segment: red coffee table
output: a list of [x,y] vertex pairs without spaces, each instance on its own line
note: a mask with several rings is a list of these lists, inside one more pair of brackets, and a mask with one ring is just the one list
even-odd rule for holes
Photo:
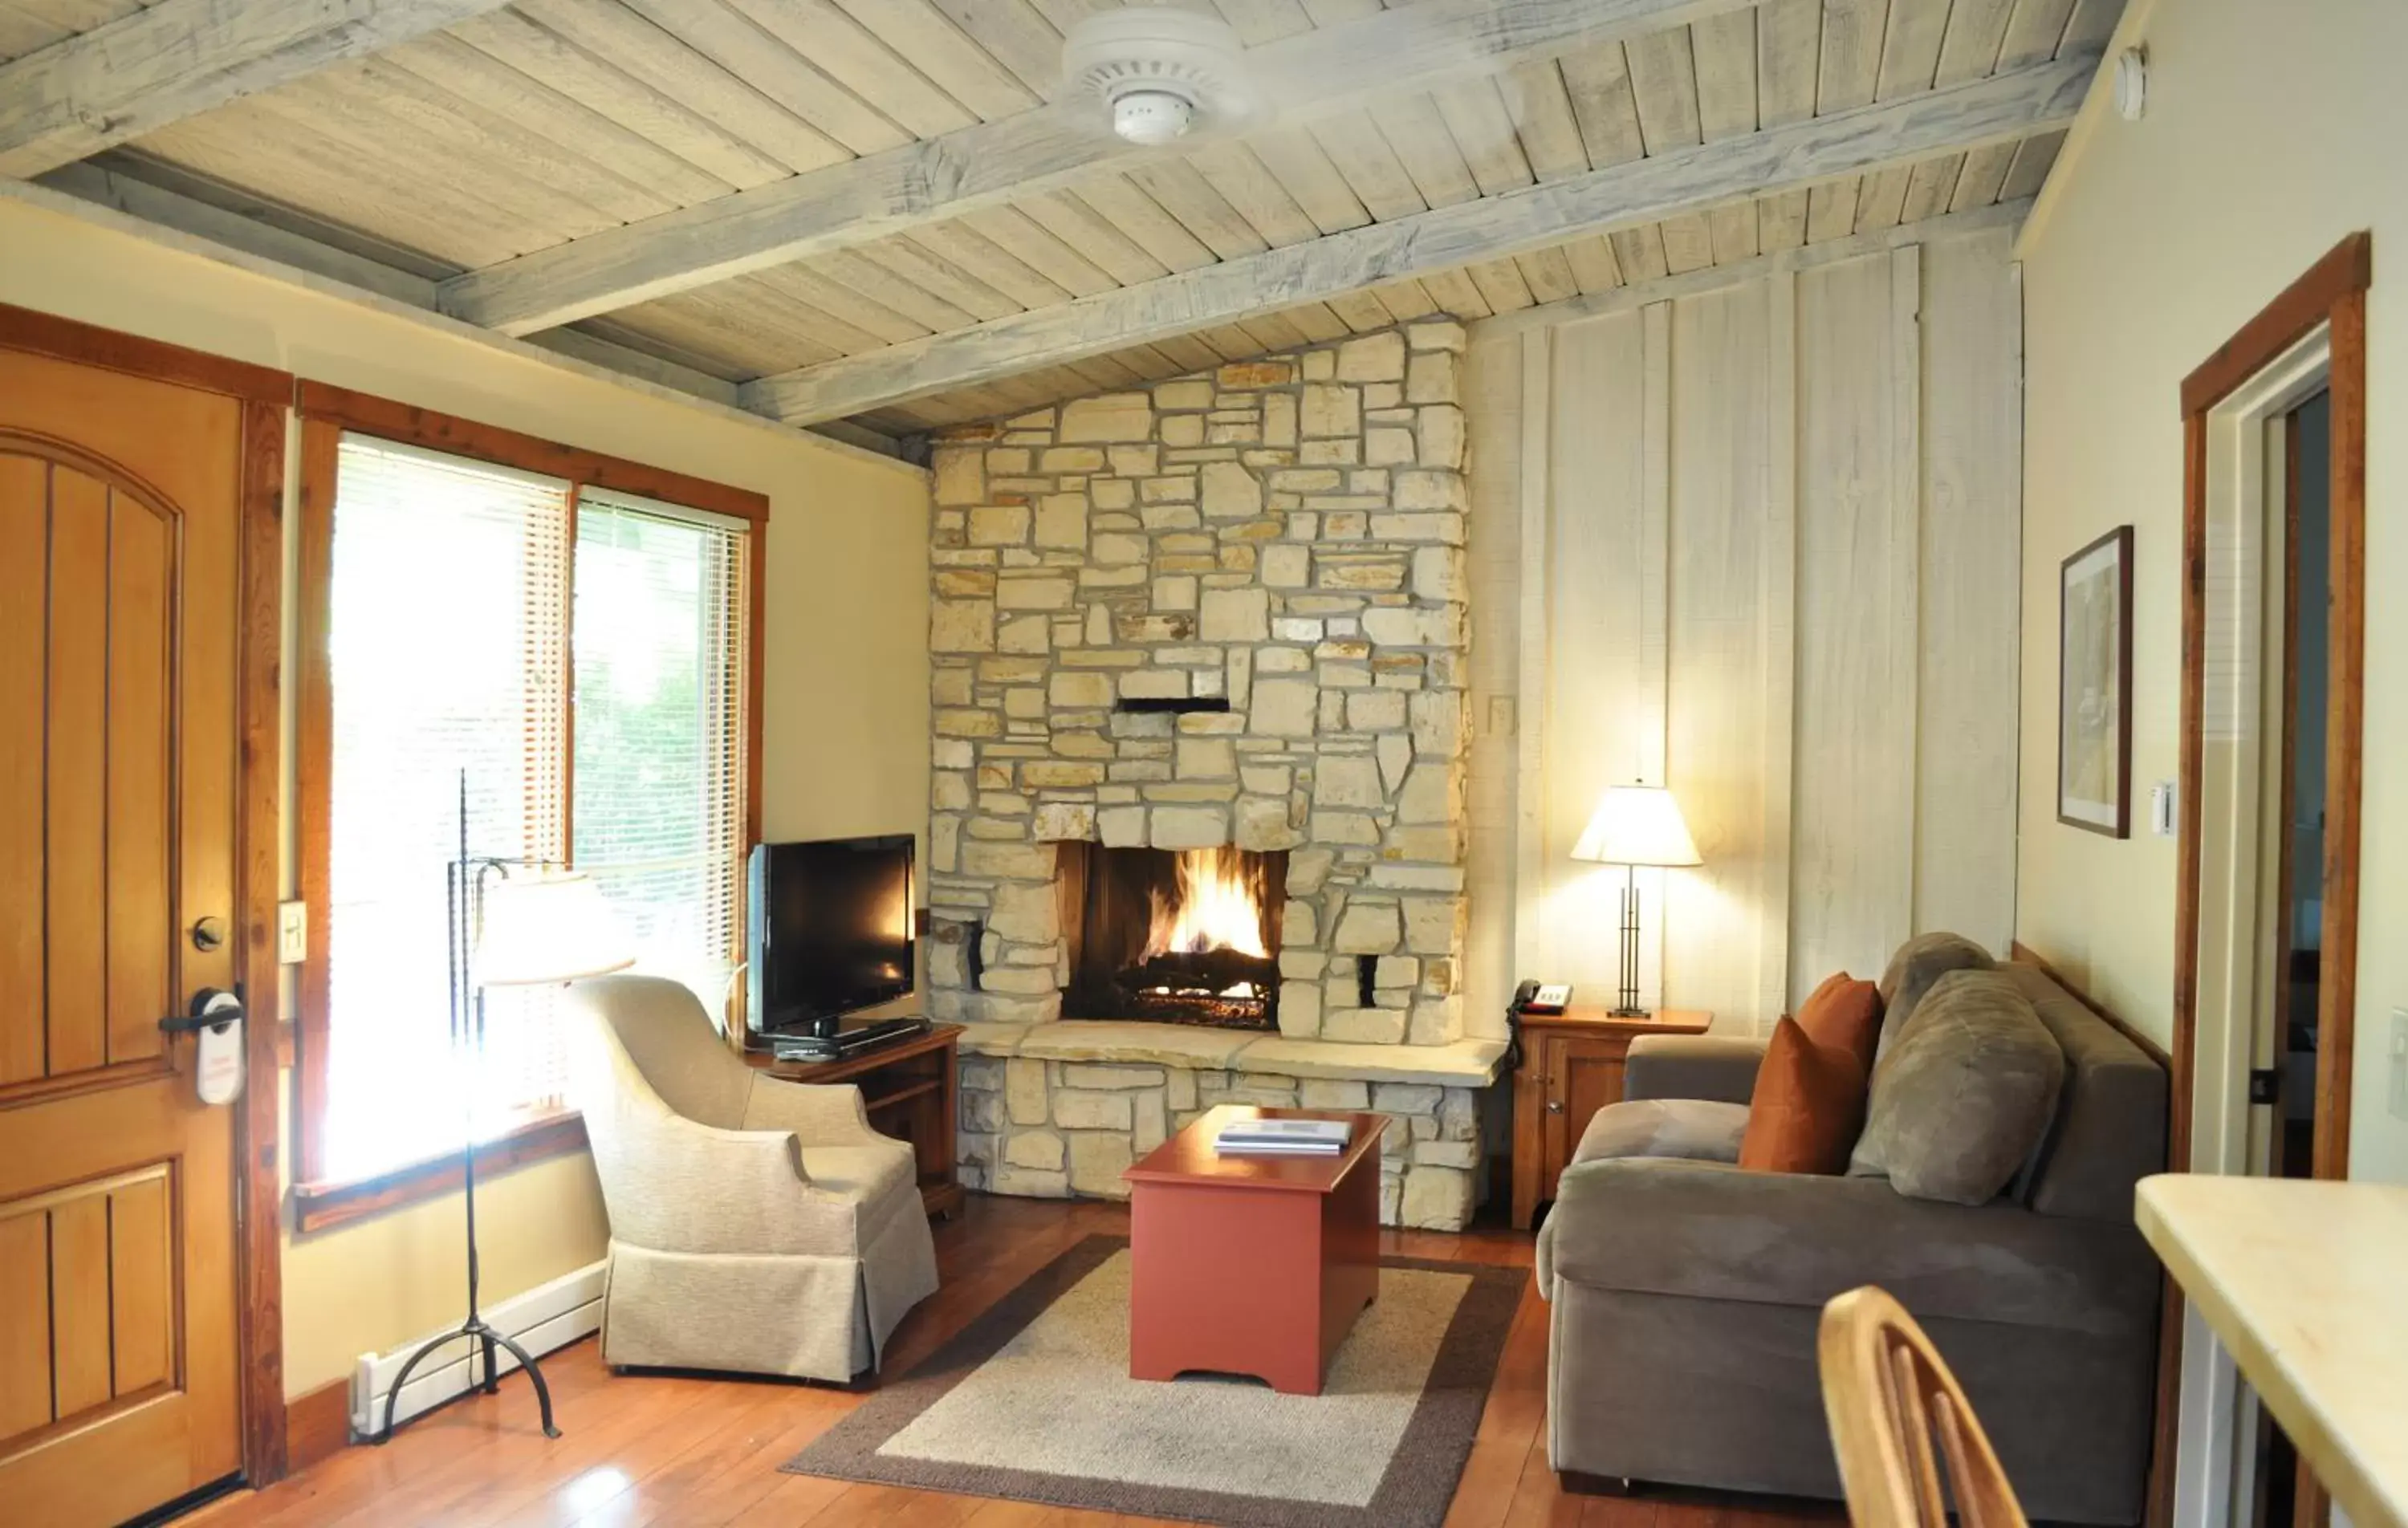
[[[1131,1377],[1167,1380],[1196,1370],[1258,1376],[1282,1393],[1319,1394],[1326,1365],[1378,1288],[1381,1115],[1223,1105],[1212,1108],[1124,1174],[1132,1188]],[[1223,1124],[1255,1118],[1336,1120],[1353,1124],[1348,1148],[1336,1157],[1216,1155],[1212,1144]]]

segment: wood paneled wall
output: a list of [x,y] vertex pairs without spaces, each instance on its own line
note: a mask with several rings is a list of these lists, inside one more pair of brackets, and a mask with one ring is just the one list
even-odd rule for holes
[[1498,1015],[1517,975],[1571,980],[1600,999],[1614,984],[1613,924],[1623,872],[1573,863],[1568,852],[1607,783],[1670,784],[1707,862],[1698,870],[1641,873],[1645,1001],[1714,1010],[1718,1031],[1763,1029],[1833,969],[1873,975],[1908,934],[1953,928],[2005,953],[2014,916],[2020,513],[2020,302],[2004,228],[1795,265],[1729,284],[1548,324],[1476,331],[1472,356],[1475,618],[1471,971],[1473,1013]]

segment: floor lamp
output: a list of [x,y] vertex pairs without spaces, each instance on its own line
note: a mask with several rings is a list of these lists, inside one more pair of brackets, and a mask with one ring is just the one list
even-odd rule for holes
[[[619,936],[616,921],[591,878],[551,861],[471,855],[468,850],[466,773],[459,784],[457,852],[447,867],[449,978],[452,1044],[480,1064],[485,1051],[486,992],[490,987],[557,984],[624,969],[634,963]],[[512,1338],[492,1327],[481,1316],[476,1216],[475,1090],[467,1089],[462,1161],[466,1221],[467,1316],[462,1325],[422,1345],[405,1362],[388,1389],[378,1445],[391,1439],[402,1389],[421,1362],[454,1341],[466,1340],[482,1359],[484,1392],[498,1391],[497,1349],[507,1349],[526,1371],[536,1391],[544,1435],[558,1438],[548,1389],[536,1359]]]
[[1619,940],[1620,978],[1617,1006],[1611,1012],[1618,1018],[1644,1015],[1639,1001],[1640,908],[1635,878],[1636,867],[1693,867],[1702,863],[1678,805],[1669,789],[1633,785],[1609,787],[1570,854],[1576,860],[1625,866],[1626,883],[1622,893]]

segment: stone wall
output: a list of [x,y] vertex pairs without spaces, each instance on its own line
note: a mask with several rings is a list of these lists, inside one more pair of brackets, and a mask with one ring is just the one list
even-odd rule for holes
[[[1039,1022],[1058,1016],[1066,954],[1054,891],[1054,842],[1291,850],[1282,950],[1281,1032],[1287,1036],[1380,1045],[1443,1045],[1462,1035],[1466,477],[1461,325],[1435,321],[947,432],[937,441],[931,640],[935,733],[931,829],[931,1010],[940,1018]],[[1221,697],[1226,713],[1142,714],[1114,710],[1121,698]],[[974,992],[957,929],[983,927],[982,975]],[[1372,962],[1375,1002],[1363,1006],[1356,962]]]

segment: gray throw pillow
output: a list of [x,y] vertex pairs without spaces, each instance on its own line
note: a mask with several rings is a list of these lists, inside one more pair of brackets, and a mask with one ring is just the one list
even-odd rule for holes
[[1985,1205],[2008,1187],[2043,1140],[2053,1121],[2067,1066],[2062,1049],[2026,998],[2006,977],[1994,972],[1959,970],[1944,974],[1935,981],[1872,1075],[1866,1124],[1851,1158],[1850,1176],[1886,1176],[1901,1195],[1969,1205]]
[[1990,970],[1997,964],[1984,948],[1962,935],[1945,932],[1929,932],[1908,939],[1893,955],[1877,986],[1884,1004],[1883,1024],[1876,1050],[1876,1062],[1885,1057],[1930,988],[1942,977],[1955,970]]

